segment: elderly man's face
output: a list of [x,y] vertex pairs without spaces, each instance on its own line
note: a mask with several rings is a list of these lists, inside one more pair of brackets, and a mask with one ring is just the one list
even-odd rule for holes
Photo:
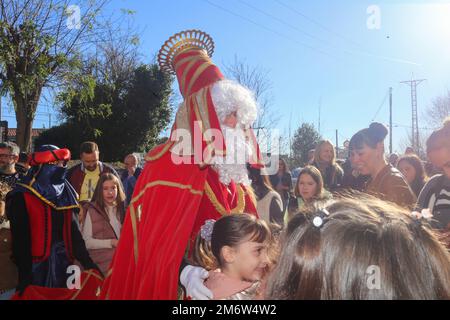
[[127,169],[136,168],[137,166],[137,159],[133,156],[127,156],[124,161],[124,163]]
[[3,170],[12,166],[18,161],[18,155],[16,155],[12,154],[8,148],[1,148],[0,151],[0,169]]

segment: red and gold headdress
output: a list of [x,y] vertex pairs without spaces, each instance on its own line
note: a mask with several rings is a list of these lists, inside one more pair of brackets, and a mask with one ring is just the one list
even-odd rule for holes
[[[196,160],[201,159],[198,163],[202,165],[209,163],[213,156],[225,156],[226,152],[224,139],[215,139],[215,136],[211,136],[211,132],[222,132],[221,127],[211,94],[211,88],[216,82],[224,80],[224,76],[216,65],[210,60],[214,50],[214,42],[208,34],[199,30],[186,30],[178,33],[169,38],[160,49],[158,56],[158,62],[162,71],[176,76],[178,80],[180,91],[183,96],[184,100],[177,113],[169,141],[165,144],[155,148],[145,157],[149,161],[156,160],[168,151],[181,157],[190,157],[194,156]],[[182,129],[183,133],[190,132],[191,138],[189,149],[176,147],[177,135],[177,129]],[[255,158],[253,162],[262,165],[261,156],[251,128],[248,133],[250,137],[249,141],[253,144]],[[194,148],[201,140],[201,148]]]

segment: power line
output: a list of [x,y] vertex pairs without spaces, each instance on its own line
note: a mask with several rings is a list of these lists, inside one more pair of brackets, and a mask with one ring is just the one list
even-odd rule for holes
[[241,3],[256,11],[261,13],[284,25],[289,27],[311,38],[320,42],[322,42],[332,47],[334,47],[328,44],[327,44],[325,40],[319,38],[299,28],[281,19],[250,4],[245,1],[241,0],[237,0]]
[[298,41],[277,31],[260,24],[244,16],[234,12],[230,10],[212,2],[208,0],[202,0],[205,2],[219,9],[228,13],[244,20],[258,27],[275,34],[276,35],[282,38],[283,38],[307,48],[320,53],[324,55],[329,56],[336,59],[337,57],[331,55],[326,52],[304,43]]
[[[409,125],[393,124],[393,127],[402,127],[410,129],[413,127]],[[424,127],[420,127],[417,129],[426,130],[431,130],[429,131],[434,130],[432,131],[436,130],[436,128]]]
[[384,105],[386,101],[389,94],[389,91],[387,91],[384,97],[382,102],[376,112],[374,116],[371,121],[371,122],[375,122],[374,121],[378,115],[381,109]]
[[[302,17],[311,22],[315,24],[326,31],[346,41],[351,43],[356,46],[364,50],[363,46],[348,38],[332,30],[318,22],[292,7],[278,0],[274,0],[282,6]],[[355,55],[362,55],[392,62],[420,66],[420,64],[415,62],[404,59],[378,55],[365,51],[356,51],[346,49],[342,50],[346,53]]]
[[318,22],[301,12],[294,8],[286,4],[279,0],[275,0],[277,3],[291,11],[307,20],[323,29],[324,30],[346,41],[351,43],[356,46],[361,47],[363,47],[361,45],[350,39],[332,30]]

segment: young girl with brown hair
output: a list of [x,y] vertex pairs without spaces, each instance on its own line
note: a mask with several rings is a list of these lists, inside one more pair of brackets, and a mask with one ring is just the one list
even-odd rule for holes
[[223,217],[216,221],[212,220],[207,220],[196,240],[196,246],[193,258],[194,263],[210,271],[205,286],[212,291],[214,300],[224,299],[229,300],[248,300],[262,297],[263,286],[261,281],[266,274],[269,264],[268,250],[270,245],[271,234],[266,222],[247,214],[231,214]]
[[87,208],[86,215],[82,224],[82,235],[90,255],[93,260],[100,268],[104,275],[106,275],[120,236],[120,232],[124,217],[124,211],[125,195],[120,182],[116,176],[110,173],[106,173],[101,176],[94,192],[93,197]]

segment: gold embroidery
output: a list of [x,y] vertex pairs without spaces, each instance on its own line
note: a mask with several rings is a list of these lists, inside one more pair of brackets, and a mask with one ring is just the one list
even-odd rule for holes
[[129,206],[130,210],[130,215],[132,227],[133,236],[134,240],[134,252],[135,262],[137,265],[138,255],[138,234],[137,225],[141,218],[142,209],[142,205],[141,203],[136,210],[141,211],[141,213],[136,214],[134,205],[145,193],[147,189],[155,186],[159,185],[177,188],[189,190],[188,191],[195,195],[203,195],[203,191],[194,189],[193,190],[192,185],[185,185],[169,181],[157,180],[152,182],[147,183],[143,189],[139,193],[139,194],[132,198]]
[[226,215],[230,213],[232,214],[243,213],[243,212],[245,208],[245,194],[241,186],[236,184],[237,188],[237,204],[235,208],[231,209],[232,210],[228,213],[224,206],[219,202],[211,187],[207,181],[205,184],[205,193],[217,211],[222,215]]
[[195,99],[196,105],[198,112],[199,115],[205,125],[206,129],[210,129],[211,128],[208,111],[207,100],[206,96],[207,88],[204,88],[200,93],[195,95]]
[[193,189],[192,185],[186,185],[170,181],[159,180],[155,180],[157,181],[150,182],[146,184],[144,188],[140,191],[138,195],[137,195],[131,200],[130,204],[132,204],[139,200],[139,199],[146,191],[149,188],[159,185],[178,188],[182,189],[186,189],[193,194],[202,196],[203,192],[204,191],[200,190]]
[[138,258],[138,239],[137,228],[136,215],[134,206],[133,201],[131,201],[130,206],[130,215],[132,227],[133,236],[134,240],[134,256],[135,264],[137,264]]
[[142,204],[138,206],[137,209],[137,214],[138,222],[140,222],[142,213]]
[[[185,96],[189,96],[189,91],[186,91],[187,83],[186,84],[186,79],[188,74],[196,63],[201,62],[205,60],[205,58],[200,56],[196,56],[192,57],[190,62],[188,63],[186,67],[183,71],[183,74],[180,81],[180,86],[183,90],[183,92]],[[190,81],[189,84],[191,83]]]
[[179,54],[183,53],[184,54],[190,51],[196,51],[196,55],[191,55],[181,59],[174,64],[174,69],[177,70],[179,69],[180,65],[181,65],[189,61],[194,57],[204,56],[202,57],[205,59],[209,59],[209,58],[208,54],[204,51],[202,50],[198,50],[198,48],[193,48],[189,49],[181,51],[180,52]]
[[111,270],[110,268],[105,276],[105,280],[109,277],[111,276],[113,270],[111,267]]
[[160,152],[153,156],[146,155],[145,158],[146,161],[153,161],[158,159],[162,157],[169,149],[173,144],[175,142],[171,141],[169,141],[165,143],[165,145]]
[[29,190],[30,191],[37,197],[42,201],[53,208],[54,209],[58,211],[68,210],[71,209],[80,208],[80,206],[79,205],[75,205],[64,207],[58,207],[54,204],[42,196],[32,187],[28,185],[21,183],[17,183],[17,185],[19,185]]
[[209,67],[214,65],[213,63],[209,62],[204,62],[203,64],[199,66],[190,80],[189,86],[188,87],[188,91],[187,89],[186,94],[190,95],[193,86],[202,73]]
[[100,280],[102,280],[102,278],[91,270],[89,270],[85,272],[87,275],[82,284],[79,290],[72,296],[70,300],[75,300],[77,296],[78,296],[85,286],[91,276],[93,276]]

